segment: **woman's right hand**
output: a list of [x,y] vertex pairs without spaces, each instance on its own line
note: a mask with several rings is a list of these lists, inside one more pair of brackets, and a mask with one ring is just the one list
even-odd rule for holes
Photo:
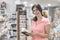
[[29,35],[33,37],[33,36],[37,35],[34,33],[30,33]]

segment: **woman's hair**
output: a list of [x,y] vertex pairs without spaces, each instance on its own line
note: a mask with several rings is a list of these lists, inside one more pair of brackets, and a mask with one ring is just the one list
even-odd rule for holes
[[[42,17],[43,16],[42,11],[42,9],[40,5],[38,3],[36,6],[36,4],[32,6],[32,10],[36,7],[41,13]],[[38,20],[36,16],[32,19],[35,21],[37,21]]]

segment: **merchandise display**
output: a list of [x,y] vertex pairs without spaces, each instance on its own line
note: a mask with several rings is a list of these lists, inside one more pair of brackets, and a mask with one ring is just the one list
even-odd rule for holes
[[[21,9],[24,8],[23,5],[24,4],[21,4],[17,6],[18,10],[17,8],[17,31],[18,35],[17,33],[18,37],[17,36],[18,40],[27,40],[27,36],[23,34],[25,32],[22,33],[21,29],[23,28],[27,29],[27,15],[26,10]],[[22,38],[22,36],[23,36],[23,37]]]
[[[21,29],[21,28],[27,28],[27,22],[26,19],[28,18],[26,16],[25,14],[21,14],[19,16],[20,23],[19,23],[20,26],[19,27]],[[24,36],[24,34],[23,33],[21,34],[21,32],[20,33],[21,36],[20,37]],[[25,10],[22,10],[22,11],[20,10],[21,13],[23,12],[24,13],[25,12]],[[20,31],[19,29],[18,31]],[[23,34],[23,35],[22,34]],[[24,40],[25,40],[25,39]]]

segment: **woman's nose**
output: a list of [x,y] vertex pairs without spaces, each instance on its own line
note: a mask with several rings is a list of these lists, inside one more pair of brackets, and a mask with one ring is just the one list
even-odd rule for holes
[[38,11],[34,11],[34,14],[38,13],[36,12]]

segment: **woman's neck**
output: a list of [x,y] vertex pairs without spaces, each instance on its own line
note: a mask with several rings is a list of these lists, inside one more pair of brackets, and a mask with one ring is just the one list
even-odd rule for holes
[[40,21],[42,18],[42,16],[37,17],[38,20],[36,21]]

